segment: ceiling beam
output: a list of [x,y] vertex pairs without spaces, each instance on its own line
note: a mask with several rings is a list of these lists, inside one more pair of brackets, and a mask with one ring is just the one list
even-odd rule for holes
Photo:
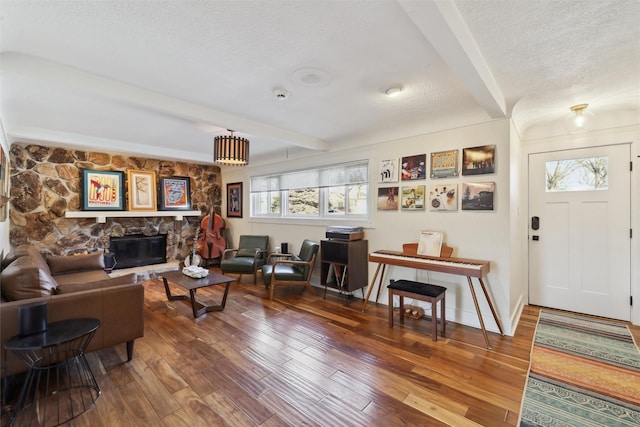
[[452,0],[417,1],[413,0],[398,0],[400,5],[433,47],[470,92],[476,100],[492,118],[506,118],[505,100],[501,91],[462,17]]
[[32,56],[6,52],[1,55],[4,75],[11,73],[62,87],[67,87],[84,94],[114,101],[199,124],[207,124],[219,127],[249,134],[266,136],[286,142],[292,145],[312,150],[326,151],[330,149],[330,144],[326,141],[227,113],[219,110],[134,86],[81,70]]

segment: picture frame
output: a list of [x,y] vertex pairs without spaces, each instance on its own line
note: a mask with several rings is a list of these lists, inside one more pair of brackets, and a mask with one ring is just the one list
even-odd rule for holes
[[442,183],[438,182],[430,185],[429,194],[429,199],[428,203],[430,211],[458,211],[458,183]]
[[458,149],[431,153],[431,167],[430,178],[445,178],[458,176]]
[[402,157],[402,181],[411,180],[419,180],[426,179],[426,153],[417,155]]
[[227,184],[227,217],[236,218],[243,218],[243,197],[242,182],[236,182]]
[[158,209],[163,211],[182,210],[191,210],[190,177],[178,176],[173,176],[171,177],[161,177],[159,181],[158,202]]
[[128,211],[156,211],[156,175],[155,171],[134,170],[127,170],[128,193],[127,204]]
[[477,183],[462,183],[461,206],[462,210],[487,211],[494,210],[494,204],[495,182],[481,182]]
[[401,196],[401,210],[406,211],[410,211],[425,210],[425,199],[426,185],[416,185],[414,186],[403,186]]
[[394,211],[398,210],[400,194],[399,193],[399,186],[395,186],[391,187],[378,187],[377,206],[377,210],[382,211],[386,210],[390,210]]
[[87,211],[120,210],[124,210],[124,173],[121,171],[101,171],[84,169],[82,175],[82,210]]
[[398,182],[399,176],[399,162],[398,158],[394,158],[396,159],[381,160],[379,165],[379,169],[378,182],[383,183],[387,183]]
[[495,172],[495,153],[496,145],[485,145],[483,146],[472,147],[463,149],[462,170],[462,176],[487,174],[491,174]]

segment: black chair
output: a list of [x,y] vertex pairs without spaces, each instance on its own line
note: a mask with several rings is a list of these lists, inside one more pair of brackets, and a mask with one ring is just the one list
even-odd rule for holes
[[291,254],[282,254],[278,253],[269,255],[267,262],[262,268],[263,279],[267,288],[269,288],[269,299],[273,300],[276,287],[286,285],[304,285],[311,288],[310,282],[313,270],[319,249],[319,243],[307,239],[303,241],[298,257]]
[[231,273],[235,273],[240,275],[237,281],[241,281],[242,274],[253,274],[254,284],[257,284],[257,273],[265,263],[267,258],[269,239],[268,235],[240,235],[238,248],[234,249],[226,249],[223,253],[220,267],[223,274]]

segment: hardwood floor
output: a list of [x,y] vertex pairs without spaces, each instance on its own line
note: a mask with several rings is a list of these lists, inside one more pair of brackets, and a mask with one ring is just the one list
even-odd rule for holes
[[[514,338],[490,333],[493,350],[486,350],[481,330],[452,323],[446,325],[446,337],[431,341],[430,321],[406,319],[404,326],[387,327],[387,306],[368,304],[366,313],[361,313],[362,301],[357,299],[347,308],[344,299],[330,292],[324,301],[321,290],[278,289],[275,301],[269,302],[263,285],[252,285],[250,276],[245,276],[240,284],[232,284],[225,310],[194,320],[189,306],[183,301],[167,301],[161,280],[145,281],[145,337],[136,341],[133,362],[126,363],[125,344],[86,355],[103,392],[95,406],[67,425],[74,426],[402,426],[516,426],[538,311],[536,307],[526,307]],[[197,291],[202,299],[219,300],[222,288],[216,287]]]

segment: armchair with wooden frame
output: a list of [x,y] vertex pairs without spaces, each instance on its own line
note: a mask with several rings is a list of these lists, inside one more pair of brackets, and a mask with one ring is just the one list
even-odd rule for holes
[[265,265],[262,266],[262,274],[265,285],[269,290],[269,299],[273,300],[276,287],[287,285],[303,285],[311,288],[311,277],[319,249],[319,243],[307,239],[303,241],[298,257],[291,254],[279,254],[281,253],[270,254]]
[[243,274],[252,274],[254,284],[257,284],[257,273],[266,262],[269,245],[269,236],[265,235],[240,235],[238,248],[232,249],[226,249],[223,253],[220,268],[223,274],[232,273],[240,274],[238,281],[240,281]]

